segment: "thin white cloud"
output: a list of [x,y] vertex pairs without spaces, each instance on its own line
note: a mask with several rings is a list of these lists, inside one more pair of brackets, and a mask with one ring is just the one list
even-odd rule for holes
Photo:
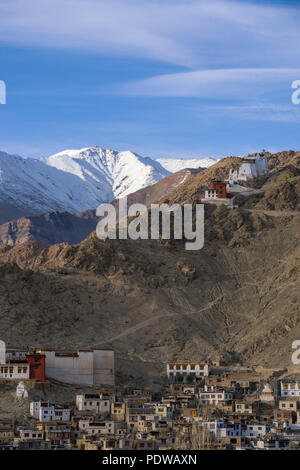
[[[300,107],[291,104],[289,105],[279,105],[267,103],[262,103],[255,105],[223,105],[218,106],[212,105],[198,107],[196,111],[198,115],[203,114],[204,111],[208,112],[210,111],[214,112],[217,111],[219,118],[225,115],[229,115],[231,119],[234,117],[239,119],[257,121],[289,123],[300,123]],[[195,107],[193,111],[195,112]]]
[[282,89],[289,89],[293,80],[300,76],[300,68],[290,69],[273,68],[267,69],[252,68],[246,69],[237,69],[199,70],[195,71],[161,75],[127,84],[123,86],[122,92],[126,94],[150,96],[175,97],[195,97],[207,99],[220,99],[224,100],[233,99],[243,99],[247,100],[271,94],[275,91],[282,91]]
[[45,47],[88,50],[102,54],[114,54],[160,60],[191,67],[209,68],[213,66],[224,67],[252,67],[256,66],[275,67],[292,67],[299,61],[300,51],[296,46],[299,42],[299,7],[282,7],[234,0],[127,0],[0,0],[0,42]]

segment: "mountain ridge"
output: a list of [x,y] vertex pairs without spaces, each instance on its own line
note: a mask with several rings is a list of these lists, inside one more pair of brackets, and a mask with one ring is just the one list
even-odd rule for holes
[[95,146],[77,150],[67,150],[43,159],[24,158],[17,155],[11,155],[0,151],[0,224],[25,216],[34,216],[49,212],[67,212],[74,214],[95,208],[102,203],[125,196],[155,183],[172,173],[167,170],[157,161],[148,157],[143,157],[130,151],[123,151],[119,152]]

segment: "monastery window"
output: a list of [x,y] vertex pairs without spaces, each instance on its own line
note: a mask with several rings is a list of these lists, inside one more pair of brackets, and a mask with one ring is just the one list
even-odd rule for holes
[[295,384],[291,384],[290,386],[291,390],[295,390]]

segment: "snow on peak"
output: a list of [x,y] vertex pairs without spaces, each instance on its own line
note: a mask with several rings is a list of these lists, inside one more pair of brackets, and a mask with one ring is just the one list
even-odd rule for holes
[[160,159],[156,160],[143,157],[128,150],[119,152],[94,146],[76,150],[72,149],[60,152],[45,158],[37,159],[27,158],[0,152],[0,209],[13,206],[18,214],[33,215],[53,211],[76,213],[95,208],[101,203],[111,201],[116,198],[120,198],[155,183],[173,172],[186,168],[196,168],[200,166],[208,166],[216,162],[211,159],[195,159],[191,160],[177,159]]
[[117,152],[110,149],[106,149],[97,146],[78,150],[67,150],[51,156],[43,161],[48,165],[54,167],[66,173],[71,173],[87,183],[91,187],[95,187],[98,192],[100,184],[105,188],[110,188],[111,195],[105,194],[104,198],[106,201],[125,196],[142,188],[155,183],[169,174],[160,164],[149,158],[142,157],[130,151],[125,151]]
[[191,159],[175,158],[159,158],[155,161],[158,161],[162,167],[172,173],[188,168],[207,168],[215,164],[216,160],[209,158],[195,158]]

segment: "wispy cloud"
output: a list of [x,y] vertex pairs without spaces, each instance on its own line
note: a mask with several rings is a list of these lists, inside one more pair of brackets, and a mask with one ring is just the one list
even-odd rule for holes
[[300,77],[300,68],[290,69],[272,68],[268,69],[264,68],[261,69],[257,68],[242,69],[237,69],[199,70],[196,71],[161,75],[138,81],[124,85],[122,92],[135,95],[161,96],[170,97],[194,97],[210,99],[243,99],[256,98],[273,93],[275,87],[281,92],[283,87],[287,90],[291,87],[291,83],[296,77]]
[[226,0],[140,0],[0,0],[0,41],[8,43],[46,47],[81,49],[107,54],[128,55],[165,61],[184,66],[204,68],[234,66],[250,67],[257,66],[272,66],[291,67],[299,61],[300,51],[295,46],[300,40],[299,23],[299,7],[266,5],[262,2],[253,4],[249,2]]
[[227,115],[233,118],[248,120],[269,122],[292,123],[300,123],[300,109],[293,105],[279,105],[267,103],[262,103],[255,105],[221,105],[217,106],[213,105],[201,106],[192,110],[192,111],[202,115],[204,111],[209,112],[207,111],[217,112],[219,117]]

